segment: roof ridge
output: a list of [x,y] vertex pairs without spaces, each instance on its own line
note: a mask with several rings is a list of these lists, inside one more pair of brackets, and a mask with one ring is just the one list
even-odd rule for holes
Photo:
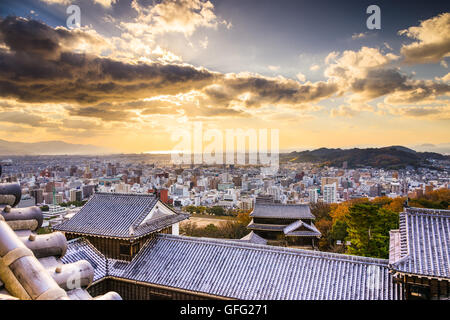
[[446,217],[450,216],[450,210],[444,209],[437,209],[425,208],[413,207],[409,207],[403,212],[402,213],[410,215],[417,215],[436,216],[442,216]]
[[388,266],[388,259],[382,259],[376,258],[342,254],[302,249],[281,247],[251,243],[236,241],[228,241],[231,240],[239,240],[237,239],[221,239],[201,237],[194,237],[166,234],[157,234],[157,237],[162,238],[167,238],[173,240],[199,242],[215,244],[227,246],[242,247],[249,249],[253,249],[277,252],[277,253],[296,254],[302,254],[317,258],[344,260],[348,261],[352,261],[356,263],[362,263],[381,264],[386,267]]
[[130,196],[134,196],[151,197],[156,198],[154,194],[150,193],[139,193],[135,192],[133,193],[115,192],[95,192],[94,195],[113,195]]

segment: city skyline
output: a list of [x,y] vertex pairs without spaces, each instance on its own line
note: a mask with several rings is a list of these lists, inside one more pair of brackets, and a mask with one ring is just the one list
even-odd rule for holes
[[3,1],[0,7],[0,140],[31,142],[57,140],[71,143],[96,145],[127,153],[170,151],[178,143],[170,140],[171,131],[197,121],[211,129],[280,129],[280,151],[311,149],[322,147],[335,148],[400,145],[419,146],[423,144],[448,145],[450,110],[449,98],[450,14],[445,3],[435,2],[425,7],[419,3],[390,4],[386,1],[377,1],[381,11],[381,30],[369,30],[366,26],[366,7],[373,3],[322,1],[314,6],[302,1],[283,1],[277,4],[258,1],[212,1],[186,0],[174,2],[85,0],[76,2],[80,9],[81,28],[69,29],[66,24],[69,1],[63,0]]

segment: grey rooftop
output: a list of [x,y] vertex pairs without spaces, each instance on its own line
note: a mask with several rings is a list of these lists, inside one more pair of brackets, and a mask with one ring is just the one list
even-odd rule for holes
[[169,215],[158,215],[151,219],[143,222],[150,212],[156,206],[166,206],[153,195],[140,194],[103,193],[95,193],[82,208],[79,212],[75,214],[72,218],[60,224],[53,227],[55,230],[75,233],[83,235],[90,235],[120,238],[134,238],[142,236],[152,232],[160,230],[188,218],[188,214],[177,213],[170,209],[174,213]]
[[314,219],[314,215],[310,211],[309,205],[305,204],[290,205],[276,204],[260,204],[256,203],[253,211],[251,214],[252,217],[261,218],[291,219]]
[[450,210],[440,210],[416,208],[407,208],[404,212],[400,214],[400,229],[391,233],[390,251],[395,258],[391,259],[391,266],[393,270],[400,274],[408,274],[437,279],[450,279]]
[[131,262],[124,262],[108,258],[108,272],[105,276],[142,282],[192,291],[218,297],[242,299],[268,299],[321,300],[325,299],[350,300],[379,300],[402,299],[401,292],[389,272],[387,260],[270,246],[237,241],[157,234]]

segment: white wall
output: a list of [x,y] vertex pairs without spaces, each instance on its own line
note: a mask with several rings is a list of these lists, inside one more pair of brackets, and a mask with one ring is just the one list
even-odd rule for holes
[[176,223],[172,225],[172,235],[179,235],[179,223]]

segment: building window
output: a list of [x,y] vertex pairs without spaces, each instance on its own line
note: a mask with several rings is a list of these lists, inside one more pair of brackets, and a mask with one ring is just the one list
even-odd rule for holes
[[128,244],[120,244],[119,251],[120,255],[123,255],[130,256],[130,245]]
[[426,286],[416,285],[410,285],[409,292],[409,299],[414,300],[426,300],[430,299],[430,288]]

